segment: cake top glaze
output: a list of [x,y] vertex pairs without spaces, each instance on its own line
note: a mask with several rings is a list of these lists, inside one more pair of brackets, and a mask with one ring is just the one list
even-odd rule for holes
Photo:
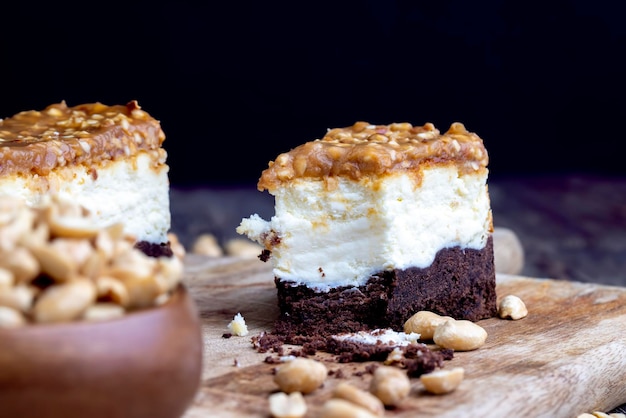
[[160,152],[159,161],[165,161],[165,151],[160,148],[165,138],[159,122],[142,109],[135,100],[123,105],[110,106],[97,102],[70,107],[64,102],[53,104],[40,111],[34,110],[24,111],[5,119],[0,119],[0,175],[15,174],[29,174],[46,175],[55,168],[75,164],[94,164],[104,160],[110,160],[137,154],[141,150]]
[[426,166],[452,164],[458,165],[460,172],[469,173],[487,169],[488,154],[480,137],[474,133],[467,131],[462,123],[456,122],[443,134],[431,123],[427,123],[422,126],[414,126],[409,123],[394,123],[387,125],[375,125],[360,121],[349,127],[329,129],[324,137],[303,144],[285,153],[280,154],[263,172],[257,185],[259,190],[274,190],[292,181],[303,178],[320,179],[331,185],[336,178],[345,177],[357,180],[367,177],[375,177],[400,171],[414,174],[418,180],[421,172]]

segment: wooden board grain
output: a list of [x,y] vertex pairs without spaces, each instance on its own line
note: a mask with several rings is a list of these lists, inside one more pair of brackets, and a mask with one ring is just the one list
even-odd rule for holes
[[[530,314],[519,322],[494,318],[478,322],[489,334],[486,344],[477,351],[455,353],[455,358],[445,363],[445,367],[461,366],[465,368],[465,380],[455,392],[441,396],[428,395],[422,389],[418,379],[414,379],[410,396],[396,409],[386,411],[386,417],[457,417],[461,416],[554,417],[574,417],[583,412],[608,410],[626,402],[626,288],[506,275],[498,275],[497,291],[499,299],[507,294],[514,294],[524,299]],[[272,380],[272,369],[276,366],[263,361],[268,354],[259,353],[253,348],[250,337],[269,330],[278,313],[273,279],[269,266],[256,259],[221,258],[217,260],[189,254],[186,263],[185,283],[194,297],[202,317],[205,348],[202,384],[194,403],[186,413],[185,418],[208,417],[269,417],[268,396],[278,389]],[[326,362],[328,369],[335,372],[341,369],[344,377],[329,377],[322,388],[306,396],[310,417],[315,417],[337,383],[346,379],[363,388],[367,388],[371,376],[366,371],[368,363],[337,364],[330,355],[319,353],[315,357]],[[250,331],[249,336],[224,338],[228,324],[238,312],[243,315]]]

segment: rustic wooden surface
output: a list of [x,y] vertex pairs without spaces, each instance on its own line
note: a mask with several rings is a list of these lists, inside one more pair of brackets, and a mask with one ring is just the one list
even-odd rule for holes
[[[466,371],[466,379],[454,393],[443,396],[431,396],[422,392],[418,379],[414,379],[411,395],[395,410],[386,411],[386,416],[411,417],[505,416],[510,417],[574,417],[581,413],[598,410],[607,411],[626,401],[626,288],[596,284],[508,275],[498,275],[498,295],[517,294],[527,303],[530,314],[522,320],[513,321],[494,318],[479,322],[489,333],[487,343],[477,351],[456,354],[454,359],[445,363],[445,367],[462,366]],[[199,307],[202,319],[205,343],[203,381],[195,401],[183,418],[209,417],[269,417],[267,396],[278,389],[272,380],[272,365],[262,361],[268,354],[256,353],[249,337],[270,330],[277,313],[275,290],[269,265],[254,259],[220,258],[213,259],[189,254],[185,282]],[[334,386],[346,379],[366,389],[370,376],[365,371],[367,363],[336,364],[330,355],[319,353],[315,357],[327,362],[329,370],[344,370],[345,379],[329,377],[322,388],[306,397],[310,417],[314,417]],[[250,332],[249,336],[224,338],[229,322],[238,312],[244,316]]]

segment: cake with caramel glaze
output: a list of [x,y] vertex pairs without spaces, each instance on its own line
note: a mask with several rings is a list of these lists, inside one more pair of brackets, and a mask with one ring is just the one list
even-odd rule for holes
[[123,105],[110,106],[100,103],[89,103],[70,107],[64,102],[50,105],[44,109],[24,111],[0,121],[0,195],[20,196],[31,206],[38,205],[46,194],[54,194],[77,203],[90,211],[99,226],[123,223],[126,232],[136,238],[137,246],[150,255],[171,255],[168,240],[170,225],[169,190],[167,155],[162,146],[165,136],[159,122],[142,109],[135,100]]
[[277,332],[305,335],[334,334],[389,327],[401,331],[406,320],[417,311],[427,310],[458,319],[477,320],[494,316],[496,312],[495,274],[493,252],[493,223],[487,184],[488,156],[481,137],[466,130],[463,124],[455,123],[443,134],[430,123],[418,127],[406,122],[375,126],[366,122],[357,122],[352,127],[329,129],[324,137],[303,144],[277,157],[261,175],[258,185],[260,191],[268,191],[275,199],[275,214],[268,222],[256,214],[242,220],[236,231],[265,246],[261,259],[272,263],[281,316],[276,323]]

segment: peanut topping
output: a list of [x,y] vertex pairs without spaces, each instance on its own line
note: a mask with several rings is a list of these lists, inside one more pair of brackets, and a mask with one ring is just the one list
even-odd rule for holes
[[481,138],[465,129],[464,125],[456,121],[446,133],[441,135],[431,122],[419,127],[408,123],[395,123],[388,125],[372,125],[366,122],[358,122],[350,127],[330,129],[323,138],[308,142],[278,156],[263,173],[258,183],[258,189],[271,191],[286,183],[298,178],[318,178],[328,181],[332,177],[346,177],[356,180],[370,176],[376,176],[397,171],[413,172],[418,176],[424,166],[435,164],[458,164],[461,172],[475,172],[485,168],[488,163],[488,155]]
[[136,101],[132,101],[125,105],[108,106],[100,103],[92,103],[68,107],[64,101],[58,104],[53,104],[41,111],[32,110],[24,111],[4,120],[0,119],[0,175],[9,174],[29,174],[47,175],[53,168],[75,164],[89,164],[137,154],[141,150],[150,151],[159,150],[165,138],[159,122],[142,110]]

